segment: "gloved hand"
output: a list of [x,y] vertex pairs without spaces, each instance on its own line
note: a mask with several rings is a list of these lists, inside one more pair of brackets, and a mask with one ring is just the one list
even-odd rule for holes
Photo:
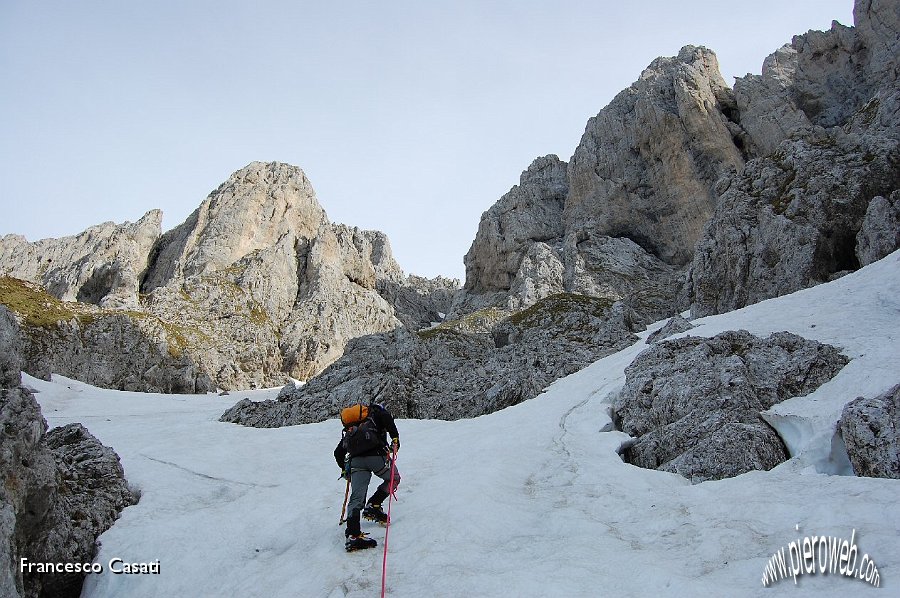
[[393,438],[392,441],[392,452],[396,452],[399,451],[400,445],[400,443],[399,438]]
[[347,472],[343,469],[341,469],[340,472],[339,479],[348,479],[346,474]]

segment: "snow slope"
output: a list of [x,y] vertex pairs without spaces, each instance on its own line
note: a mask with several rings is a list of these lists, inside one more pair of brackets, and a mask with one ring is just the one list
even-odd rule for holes
[[[900,252],[837,281],[720,316],[704,318],[687,334],[711,336],[723,330],[743,328],[761,336],[782,329],[841,347],[853,361],[812,395],[782,403],[767,416],[786,438],[795,458],[769,472],[754,472],[728,480],[691,485],[676,475],[640,469],[622,462],[615,452],[627,435],[600,431],[608,422],[606,397],[623,384],[623,370],[646,345],[640,342],[552,385],[539,397],[494,414],[462,421],[399,420],[402,444],[398,466],[404,478],[392,507],[387,583],[390,596],[787,596],[900,595],[900,481],[847,477],[847,458],[832,450],[834,423],[845,401],[876,394],[900,382],[900,256]],[[160,575],[89,575],[84,597],[129,596],[376,596],[380,594],[382,549],[346,554],[338,521],[345,487],[331,454],[341,432],[338,420],[277,429],[253,429],[216,421],[223,410],[251,392],[226,397],[147,395],[101,390],[59,377],[50,383],[28,377],[51,427],[79,421],[120,454],[128,479],[143,495],[102,538],[99,563],[116,556],[131,562],[160,561]],[[860,555],[866,552],[878,567],[882,588],[835,575],[806,575],[764,588],[761,579],[769,557],[793,541],[816,534],[850,539],[853,529]],[[364,522],[377,540],[383,540],[384,529]]]

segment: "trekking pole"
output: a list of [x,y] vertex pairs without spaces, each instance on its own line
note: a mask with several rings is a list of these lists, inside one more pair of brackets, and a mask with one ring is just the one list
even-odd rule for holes
[[338,525],[342,525],[346,522],[345,518],[347,502],[349,494],[350,486],[350,480],[349,475],[347,478],[345,492],[340,519]]
[[396,445],[394,445],[391,463],[391,472],[389,484],[389,491],[387,517],[384,544],[382,572],[381,598],[385,598],[386,578],[386,569],[388,545],[388,538],[390,523],[391,504],[394,497],[394,475],[396,468],[395,463],[397,456],[397,450]]

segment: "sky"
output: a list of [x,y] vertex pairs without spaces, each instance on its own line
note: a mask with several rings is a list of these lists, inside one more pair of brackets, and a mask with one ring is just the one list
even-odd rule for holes
[[851,0],[769,0],[727,4],[707,0],[628,2],[573,0],[444,1],[314,2],[294,0],[160,0],[152,2],[0,0],[0,210],[0,235],[19,233],[31,240],[75,234],[97,223],[135,221],[152,208],[164,210],[163,231],[179,225],[228,175],[253,161],[280,161],[302,167],[331,221],[386,232],[400,266],[411,274],[464,278],[463,257],[475,236],[481,214],[513,186],[534,158],[552,153],[568,161],[583,134],[586,122],[636,79],[655,57],[676,55],[684,44],[702,45],[716,51],[725,80],[760,72],[763,59],[798,33],[829,28],[832,20],[852,25]]
[[[702,337],[743,328],[762,338],[781,329],[839,347],[852,361],[810,395],[786,400],[764,414],[788,445],[792,458],[771,470],[693,485],[679,475],[626,465],[616,453],[630,437],[610,428],[609,404],[655,324],[635,344],[553,384],[540,396],[489,415],[457,421],[397,420],[402,442],[396,465],[401,475],[388,530],[363,520],[363,529],[380,544],[373,550],[345,554],[339,521],[345,485],[331,454],[342,429],[336,417],[320,423],[274,428],[251,428],[218,421],[220,414],[239,398],[270,399],[277,391],[233,392],[227,396],[155,395],[104,390],[56,376],[51,383],[25,376],[51,428],[78,421],[119,455],[129,484],[142,494],[100,538],[99,562],[104,573],[88,575],[83,598],[201,596],[362,598],[378,596],[384,570],[387,595],[397,598],[476,596],[480,597],[787,596],[793,597],[898,596],[900,509],[895,508],[900,480],[853,477],[834,433],[844,404],[859,395],[873,397],[897,384],[900,280],[900,251],[838,280],[726,314],[699,319],[687,334]],[[881,587],[874,589],[861,580],[830,573],[789,575],[764,589],[762,581],[767,562],[783,548],[789,572],[800,571],[800,545],[821,536],[854,542],[854,573],[868,560],[878,568]],[[115,557],[130,563],[160,563],[160,575],[116,575],[107,566]],[[813,547],[818,567],[828,569],[830,556]]]

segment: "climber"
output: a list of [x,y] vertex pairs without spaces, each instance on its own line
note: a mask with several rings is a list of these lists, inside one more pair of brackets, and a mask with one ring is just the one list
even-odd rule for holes
[[[367,538],[360,528],[360,517],[383,524],[387,524],[387,515],[381,507],[382,502],[394,492],[400,481],[400,475],[393,463],[393,458],[400,446],[399,435],[393,416],[383,405],[373,402],[367,406],[359,404],[344,408],[341,413],[341,420],[344,427],[341,440],[334,451],[335,459],[342,471],[342,477],[349,480],[351,491],[347,508],[345,549],[351,551],[374,547],[378,543],[373,539]],[[369,500],[365,500],[372,473],[383,480]],[[391,439],[390,448],[387,441],[388,433]],[[391,486],[393,468],[393,486]]]

